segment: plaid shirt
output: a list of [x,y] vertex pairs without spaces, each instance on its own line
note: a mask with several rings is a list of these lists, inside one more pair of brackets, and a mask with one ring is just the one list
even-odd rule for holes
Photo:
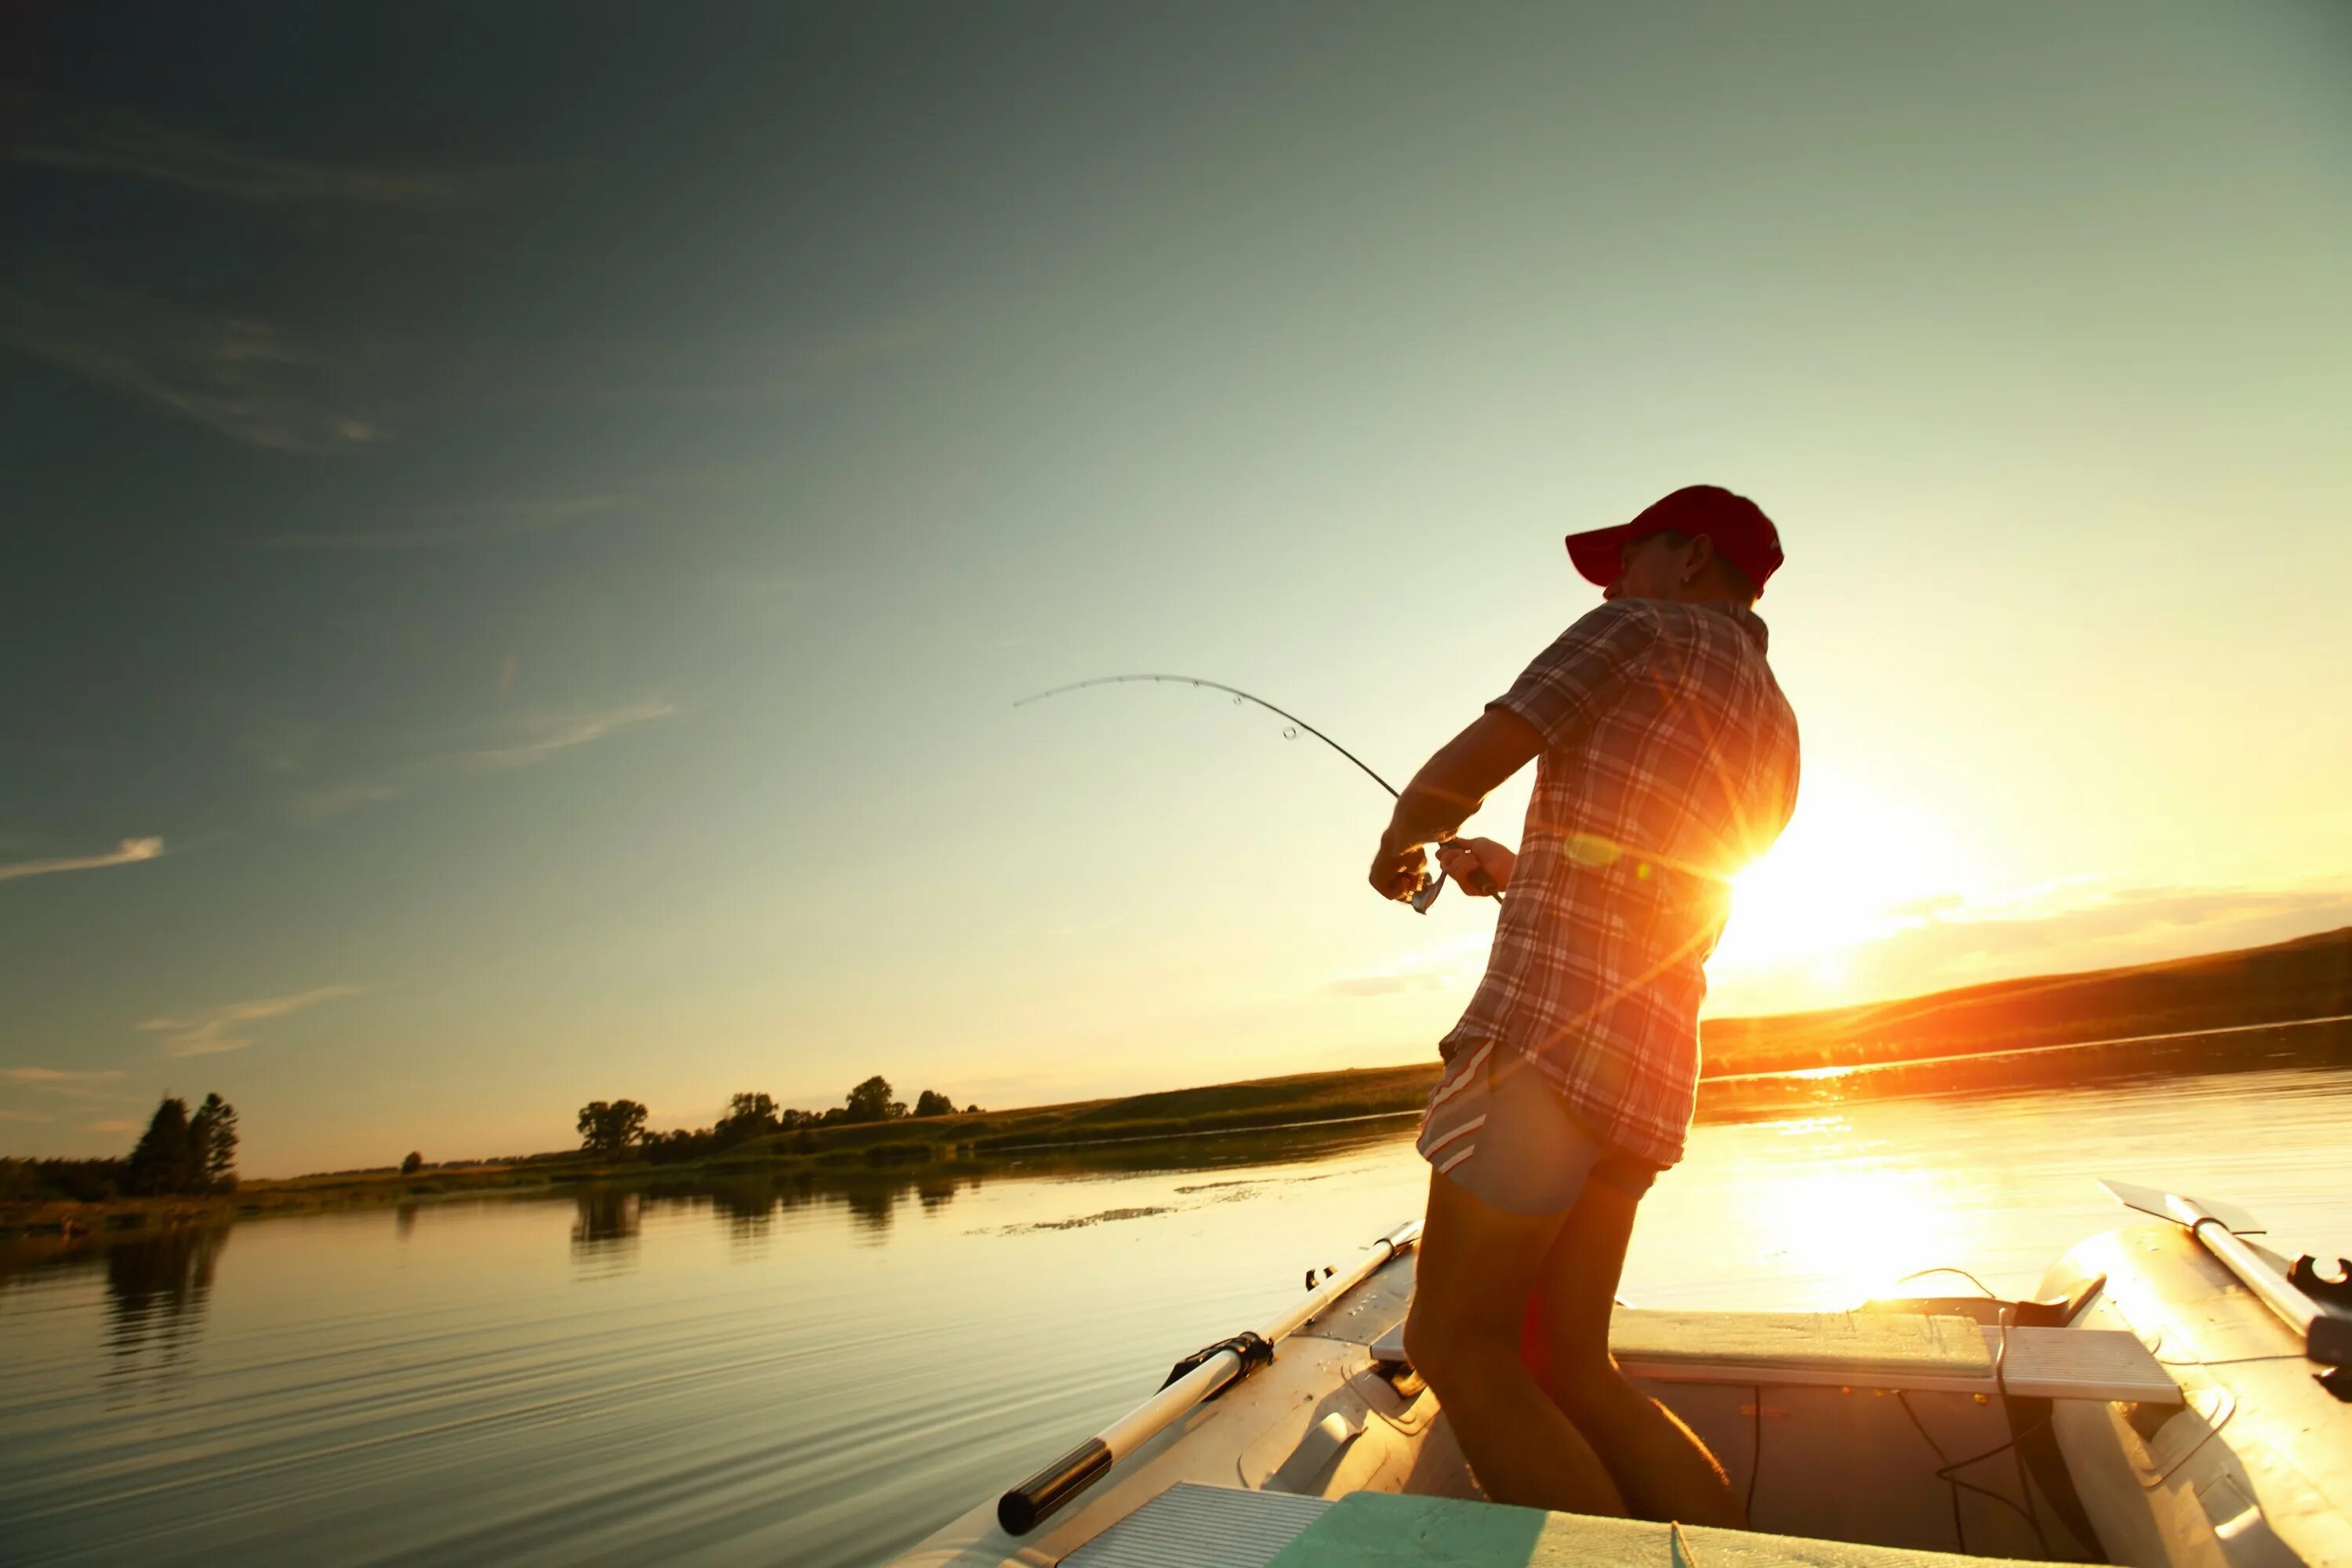
[[1678,1161],[1695,1104],[1703,968],[1730,912],[1729,878],[1772,845],[1792,813],[1800,769],[1796,721],[1766,661],[1767,626],[1744,605],[1627,599],[1605,603],[1571,625],[1494,704],[1531,723],[1544,742],[1521,845],[1484,978],[1463,1018],[1440,1045],[1444,1057],[1490,1040],[1527,1056],[1565,1095],[1570,1107],[1608,1143],[1664,1166]]

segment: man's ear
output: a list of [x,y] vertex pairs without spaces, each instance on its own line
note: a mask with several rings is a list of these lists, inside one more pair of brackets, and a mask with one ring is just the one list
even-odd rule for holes
[[1681,580],[1685,586],[1705,575],[1716,558],[1716,550],[1711,535],[1701,533],[1692,537],[1686,546]]

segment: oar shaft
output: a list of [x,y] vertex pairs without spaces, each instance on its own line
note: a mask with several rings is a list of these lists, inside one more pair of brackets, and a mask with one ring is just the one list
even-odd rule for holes
[[[1110,1469],[1120,1459],[1168,1427],[1243,1373],[1243,1358],[1235,1349],[1219,1349],[1149,1400],[999,1498],[998,1522],[1009,1535],[1024,1535]],[[1264,1327],[1258,1337],[1269,1345],[1291,1335],[1417,1240],[1422,1223],[1416,1219],[1379,1239],[1349,1269],[1329,1278]]]
[[2352,1363],[2352,1324],[2327,1312],[2290,1282],[2221,1221],[2188,1200],[2173,1194],[2167,1201],[2173,1216],[2189,1228],[2195,1238],[2304,1341],[2308,1358],[2335,1364]]
[[1268,1342],[1279,1342],[1320,1314],[1328,1306],[1417,1240],[1423,1224],[1415,1219],[1379,1239],[1347,1270],[1328,1279],[1260,1331]]
[[1023,1535],[1112,1468],[1115,1463],[1205,1400],[1240,1373],[1241,1359],[1232,1351],[1221,1351],[1139,1407],[1003,1494],[997,1508],[1000,1525],[1010,1534]]

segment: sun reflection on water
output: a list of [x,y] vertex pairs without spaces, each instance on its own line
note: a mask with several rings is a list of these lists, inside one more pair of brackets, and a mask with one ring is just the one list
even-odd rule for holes
[[1897,1293],[1897,1282],[1905,1275],[1953,1260],[1957,1237],[1935,1181],[1922,1172],[1874,1164],[1845,1173],[1825,1173],[1788,1184],[1770,1234],[1790,1264],[1819,1280],[1827,1301],[1853,1305],[1876,1296]]
[[[1903,1276],[1962,1259],[1963,1237],[1950,1185],[1930,1171],[1858,1149],[1850,1155],[1819,1163],[1813,1169],[1758,1174],[1745,1206],[1754,1268],[1784,1281],[1773,1304],[1828,1309],[1853,1306],[1875,1297],[1904,1294]],[[1843,1118],[1824,1116],[1781,1124],[1789,1135],[1818,1142],[1845,1131]]]

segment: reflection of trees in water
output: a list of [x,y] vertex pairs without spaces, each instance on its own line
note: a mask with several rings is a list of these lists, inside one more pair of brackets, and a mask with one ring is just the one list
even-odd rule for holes
[[228,1235],[227,1226],[189,1226],[113,1242],[103,1249],[110,1310],[105,1345],[112,1360],[105,1376],[126,1385],[142,1379],[163,1381],[176,1373],[198,1336],[206,1302]]
[[835,1187],[806,1172],[763,1172],[717,1178],[674,1174],[657,1177],[642,1189],[647,1201],[655,1205],[683,1205],[699,1212],[706,1208],[726,1221],[731,1240],[740,1243],[760,1243],[769,1236],[776,1215],[803,1208],[822,1197],[838,1196]]
[[921,1177],[904,1176],[852,1178],[842,1182],[835,1190],[860,1227],[877,1237],[889,1229],[899,1204],[911,1193],[927,1216],[941,1212],[966,1185],[978,1186],[979,1177],[934,1174]]
[[422,1205],[414,1202],[402,1202],[395,1208],[395,1230],[398,1239],[404,1242],[408,1241],[414,1236],[418,1210]]
[[709,1208],[726,1221],[732,1238],[745,1243],[767,1237],[776,1215],[822,1203],[844,1205],[857,1228],[877,1238],[887,1233],[903,1201],[912,1194],[928,1215],[941,1211],[967,1186],[979,1185],[978,1175],[935,1173],[920,1175],[862,1172],[772,1172],[721,1179],[667,1178],[652,1183],[645,1191],[653,1203],[683,1202]]
[[776,1205],[776,1194],[772,1187],[764,1183],[730,1183],[712,1187],[709,1193],[715,1206],[730,1219],[744,1220],[765,1220]]
[[904,1186],[911,1184],[884,1181],[850,1184],[842,1194],[853,1218],[862,1229],[877,1237],[887,1233],[891,1226],[898,1200]]
[[634,1263],[642,1219],[642,1195],[628,1189],[588,1188],[576,1193],[577,1212],[572,1234],[572,1254],[575,1263],[600,1262],[608,1265],[608,1271],[620,1272]]
[[709,1189],[714,1208],[728,1220],[730,1240],[740,1245],[763,1242],[769,1235],[772,1215],[778,1205],[778,1194],[773,1185],[763,1180],[722,1183]]

